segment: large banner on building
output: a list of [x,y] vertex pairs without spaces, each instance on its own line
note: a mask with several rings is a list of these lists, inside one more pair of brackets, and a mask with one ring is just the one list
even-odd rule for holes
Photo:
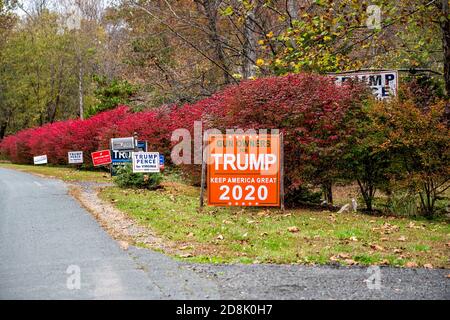
[[352,72],[339,74],[335,74],[337,84],[341,84],[350,79],[358,79],[358,80],[366,83],[372,89],[375,96],[379,99],[385,99],[397,96],[398,90],[399,80],[397,71],[375,71],[371,72]]
[[281,140],[280,135],[208,135],[207,158],[207,183],[208,205],[213,206],[271,207],[281,207]]

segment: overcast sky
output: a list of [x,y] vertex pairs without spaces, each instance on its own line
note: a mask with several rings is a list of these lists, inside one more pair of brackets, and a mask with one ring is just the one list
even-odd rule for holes
[[[20,0],[21,6],[24,9],[28,12],[33,12],[33,9],[37,3],[44,1],[47,3],[47,7],[53,10],[61,11],[65,11],[65,8],[70,8],[70,4],[75,4],[76,0]],[[101,2],[104,8],[110,5],[118,2],[118,0],[96,0],[96,2]],[[22,17],[27,14],[21,8],[17,8],[15,11],[18,15]]]

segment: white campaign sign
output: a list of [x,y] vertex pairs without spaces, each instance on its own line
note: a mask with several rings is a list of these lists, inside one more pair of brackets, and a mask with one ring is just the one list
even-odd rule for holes
[[368,86],[372,89],[375,96],[379,99],[386,99],[397,96],[398,86],[398,82],[399,80],[397,71],[375,71],[371,72],[351,72],[343,74],[338,74],[334,75],[336,78],[336,83],[340,84],[343,83],[349,79],[357,79],[368,84]]
[[43,156],[38,156],[34,157],[34,164],[36,165],[40,165],[47,164],[48,162],[47,155],[41,155]]
[[68,163],[71,164],[83,164],[84,160],[83,159],[83,153],[82,151],[79,151],[75,152],[69,152],[68,155]]
[[159,153],[153,152],[132,152],[133,172],[136,173],[160,173],[160,157]]

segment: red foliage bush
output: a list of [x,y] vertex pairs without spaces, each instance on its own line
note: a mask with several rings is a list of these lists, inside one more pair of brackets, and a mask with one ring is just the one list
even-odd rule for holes
[[286,184],[287,190],[295,190],[307,180],[311,181],[311,176],[320,176],[325,179],[333,167],[333,158],[339,156],[339,143],[354,131],[352,124],[352,119],[361,106],[361,99],[364,92],[359,85],[339,86],[335,84],[333,78],[304,73],[304,74],[267,78],[244,82],[238,86],[230,88],[218,100],[222,102],[213,105],[207,123],[207,127],[215,127],[222,130],[228,128],[255,129],[280,129],[285,138],[285,152]]
[[[231,86],[216,95],[192,105],[188,105],[180,108],[172,115],[173,127],[187,127],[191,132],[194,121],[202,121],[205,129],[216,128],[223,132],[227,129],[280,129],[285,138],[285,165],[286,169],[285,180],[288,193],[294,192],[306,181],[319,184],[332,177],[334,169],[333,158],[339,157],[340,145],[354,131],[353,120],[355,114],[360,110],[362,97],[365,92],[359,85],[350,84],[343,86],[335,85],[333,78],[306,73],[281,77],[264,78],[253,81],[246,81],[236,86]],[[199,166],[183,166],[182,169],[198,183],[200,172]]]
[[15,163],[24,164],[32,164],[34,156],[47,154],[50,164],[67,164],[67,153],[71,151],[84,151],[85,165],[92,166],[90,154],[95,151],[109,148],[110,139],[116,137],[132,136],[136,131],[140,139],[148,141],[150,149],[168,153],[170,148],[170,123],[169,112],[167,108],[162,108],[155,110],[132,114],[127,106],[120,106],[114,110],[101,113],[84,121],[78,120],[70,120],[46,125],[42,127],[23,130],[15,135],[6,137],[0,144],[0,152],[8,159]]
[[[333,166],[332,158],[339,155],[339,142],[352,133],[352,117],[360,106],[362,89],[352,85],[337,86],[331,77],[308,74],[299,74],[282,77],[273,77],[243,82],[239,85],[231,86],[211,97],[190,105],[164,107],[154,110],[137,113],[133,113],[125,106],[99,114],[85,121],[75,120],[56,123],[33,129],[25,130],[4,139],[0,146],[0,151],[13,162],[22,163],[31,163],[34,155],[48,154],[50,163],[57,164],[66,163],[67,151],[84,151],[86,164],[90,163],[90,152],[108,148],[110,137],[131,136],[136,131],[140,138],[148,141],[150,150],[164,152],[168,157],[172,144],[170,140],[172,131],[179,128],[187,128],[192,134],[194,121],[202,121],[204,128],[231,129],[280,129],[285,136],[286,189],[294,191],[304,182],[308,173],[315,172],[311,175],[326,177]],[[181,168],[191,176],[198,176],[199,166],[185,166]]]

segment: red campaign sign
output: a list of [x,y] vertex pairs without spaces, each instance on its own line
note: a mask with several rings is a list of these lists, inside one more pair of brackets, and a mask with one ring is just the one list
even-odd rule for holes
[[95,166],[97,166],[108,165],[112,163],[111,153],[110,150],[103,150],[105,151],[101,151],[95,152],[91,154],[94,167]]

